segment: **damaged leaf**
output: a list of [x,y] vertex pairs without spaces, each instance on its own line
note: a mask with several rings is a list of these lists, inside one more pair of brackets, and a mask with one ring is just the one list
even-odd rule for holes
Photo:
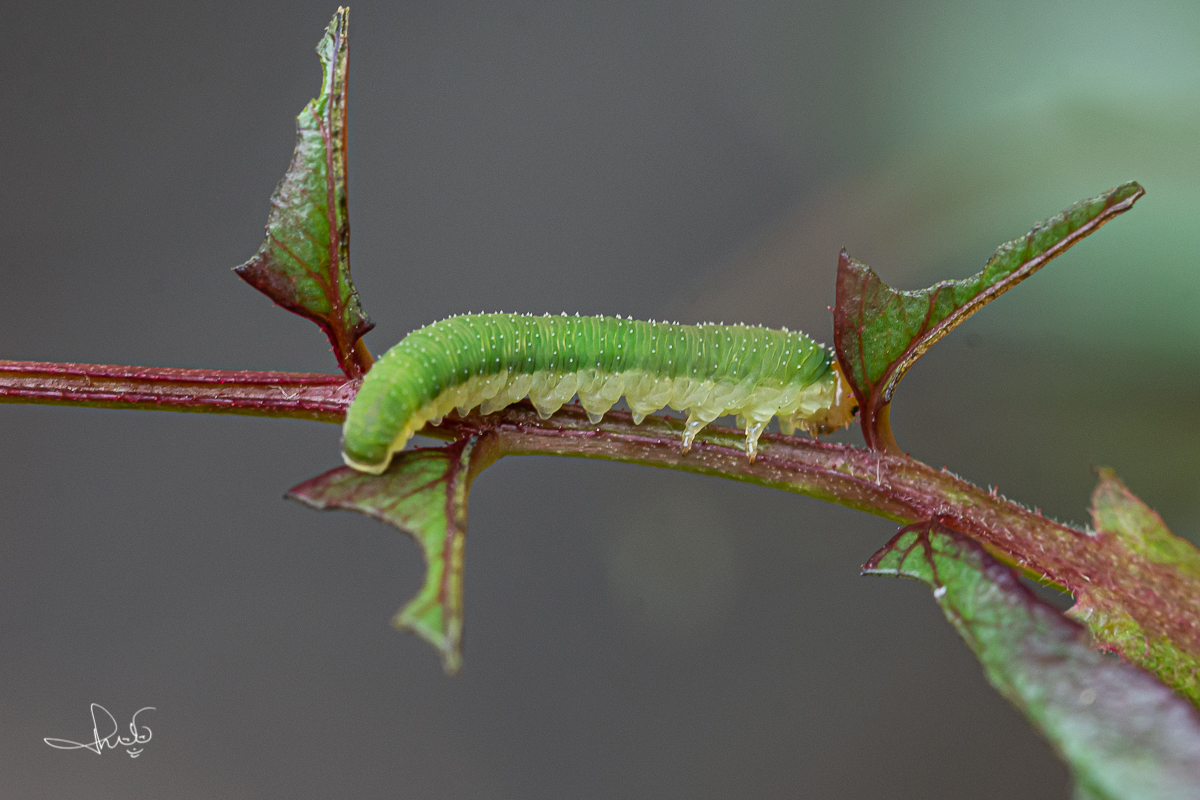
[[361,377],[373,362],[360,338],[374,327],[364,312],[350,276],[348,199],[347,194],[348,9],[339,8],[317,48],[324,72],[320,94],[297,117],[297,137],[292,162],[272,196],[265,240],[254,257],[234,270],[237,274],[280,306],[315,322],[327,335],[342,371],[350,378]]
[[412,631],[434,646],[439,653],[446,673],[454,674],[461,666],[461,641],[463,626],[463,559],[467,519],[467,504],[470,485],[475,476],[496,459],[486,437],[470,436],[443,448],[419,448],[396,454],[389,469],[378,477],[341,466],[291,489],[286,496],[321,510],[346,509],[372,516],[408,534],[421,546],[426,562],[426,576],[422,590],[397,613],[392,622],[397,628]]

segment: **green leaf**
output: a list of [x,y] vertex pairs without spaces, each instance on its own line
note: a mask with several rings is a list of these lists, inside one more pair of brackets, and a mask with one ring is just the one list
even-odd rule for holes
[[397,613],[392,622],[397,628],[412,631],[433,645],[439,653],[446,673],[453,674],[460,668],[463,621],[463,563],[469,489],[473,478],[497,458],[486,437],[471,436],[442,448],[414,449],[397,454],[386,472],[376,477],[343,466],[292,488],[286,496],[321,510],[344,509],[366,514],[387,523],[410,535],[422,547],[427,567],[423,589]]
[[234,270],[238,275],[284,308],[312,320],[325,331],[344,374],[354,379],[369,369],[372,358],[358,339],[374,327],[362,308],[350,276],[347,182],[348,9],[339,8],[316,49],[324,69],[320,94],[297,117],[296,145],[290,167],[272,195],[265,240],[254,257]]
[[1122,658],[1157,674],[1162,681],[1200,705],[1200,633],[1191,614],[1180,613],[1182,609],[1194,609],[1194,583],[1200,579],[1200,552],[1188,541],[1171,534],[1158,514],[1133,495],[1110,469],[1100,469],[1100,480],[1091,500],[1097,552],[1112,554],[1108,570],[1095,570],[1076,592],[1076,602],[1067,614],[1089,627],[1097,646],[1118,653]]
[[840,252],[834,312],[834,342],[839,361],[858,398],[864,436],[872,449],[886,449],[899,453],[890,430],[888,407],[898,381],[927,350],[975,312],[1041,268],[1046,263],[1130,207],[1145,193],[1140,185],[1131,181],[1090,200],[1082,201],[1035,226],[1027,235],[1000,246],[981,272],[964,280],[944,281],[920,291],[897,291],[883,282],[873,270]]
[[935,521],[905,527],[864,566],[864,574],[901,576],[918,579],[930,586],[943,611],[978,658],[990,683],[1026,715],[1069,765],[1080,788],[1077,796],[1115,800],[1151,800],[1200,797],[1200,715],[1189,703],[1143,670],[1092,649],[1087,631],[1040,600],[1019,581],[1013,571],[988,555],[981,545]]

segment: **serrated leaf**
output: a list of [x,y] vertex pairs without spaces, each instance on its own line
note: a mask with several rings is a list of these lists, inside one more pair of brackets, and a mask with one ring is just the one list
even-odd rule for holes
[[920,291],[898,291],[884,283],[872,269],[850,258],[843,249],[839,256],[834,313],[834,343],[838,358],[859,402],[863,432],[869,447],[900,452],[892,437],[888,417],[888,405],[899,380],[928,349],[975,312],[1041,268],[1046,263],[1130,207],[1145,193],[1140,185],[1132,181],[1089,200],[1082,201],[1035,226],[1027,235],[1001,245],[980,273],[962,280],[944,281]]
[[1076,602],[1067,614],[1089,627],[1097,646],[1118,653],[1122,658],[1157,674],[1162,681],[1200,705],[1200,634],[1196,622],[1192,588],[1200,577],[1200,552],[1189,542],[1170,533],[1160,516],[1125,488],[1112,470],[1101,468],[1099,482],[1091,500],[1097,552],[1113,554],[1107,569],[1093,571],[1089,581],[1075,591]]
[[396,454],[389,469],[378,477],[345,467],[337,468],[291,489],[286,496],[321,510],[344,509],[366,514],[389,524],[411,536],[421,547],[426,561],[426,576],[422,590],[397,613],[392,622],[399,629],[412,631],[435,647],[448,674],[456,673],[461,666],[461,641],[463,625],[463,562],[469,488],[474,477],[496,459],[483,437],[472,436],[442,448],[419,448]]
[[977,656],[990,683],[1026,715],[1069,765],[1080,788],[1077,796],[1118,800],[1155,800],[1200,798],[1200,715],[1192,705],[1145,671],[1093,650],[1087,631],[1029,592],[1012,570],[995,560],[976,542],[936,522],[905,527],[864,565],[864,574],[912,577],[929,585],[945,614]]
[[350,276],[348,198],[347,193],[348,9],[339,8],[316,49],[322,63],[323,77],[320,94],[297,117],[296,143],[291,164],[272,196],[265,240],[254,257],[234,270],[237,274],[280,306],[315,322],[327,335],[343,372],[352,379],[365,373],[372,361],[359,339],[374,327],[364,312]]

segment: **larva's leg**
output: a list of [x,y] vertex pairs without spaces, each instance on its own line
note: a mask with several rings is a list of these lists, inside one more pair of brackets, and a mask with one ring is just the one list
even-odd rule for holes
[[560,374],[551,372],[546,372],[536,375],[530,389],[529,396],[541,419],[548,419],[559,410],[569,396],[574,394],[575,384],[574,373],[568,378]]
[[682,451],[686,454],[690,449],[696,435],[708,422],[696,419],[690,414],[685,424],[685,429],[682,438]]
[[699,406],[693,406],[688,409],[688,415],[683,436],[683,450],[685,454],[690,448],[696,435],[701,429],[715,420],[727,410],[725,406],[712,402],[711,397],[707,404]]
[[745,428],[746,436],[746,448],[750,463],[756,460],[758,440],[766,426],[766,422],[756,422],[748,424]]
[[543,420],[547,420],[561,408],[561,404],[539,404],[535,403],[534,405],[540,419]]
[[580,402],[586,412],[591,423],[598,424],[602,419],[604,414],[613,406],[623,393],[624,384],[621,375],[600,375],[589,386],[585,388],[582,381],[578,391]]

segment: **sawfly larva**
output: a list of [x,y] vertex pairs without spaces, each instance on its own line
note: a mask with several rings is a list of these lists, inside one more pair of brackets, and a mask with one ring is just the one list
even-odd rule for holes
[[854,397],[829,351],[801,333],[754,326],[713,324],[683,325],[599,316],[472,314],[447,318],[411,333],[372,366],[346,415],[342,445],[344,461],[357,470],[379,474],[427,421],[437,425],[452,408],[464,416],[476,407],[486,415],[527,397],[545,419],[576,395],[594,424],[624,395],[636,423],[666,406],[688,413],[682,443],[686,453],[698,431],[721,415],[735,414],[746,433],[746,451],[753,461],[759,436],[773,416],[779,416],[781,430],[790,435],[799,426],[813,434],[831,432],[850,424],[857,409]]

